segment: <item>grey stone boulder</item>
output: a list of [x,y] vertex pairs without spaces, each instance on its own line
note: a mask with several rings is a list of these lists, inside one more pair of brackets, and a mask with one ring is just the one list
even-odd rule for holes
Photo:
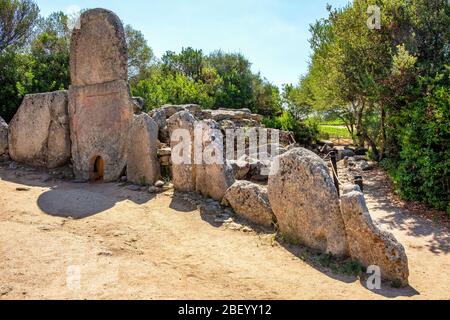
[[358,261],[365,266],[378,266],[381,271],[382,278],[392,281],[402,286],[407,286],[409,277],[408,260],[404,248],[395,238],[391,233],[380,230],[378,226],[373,222],[365,202],[364,196],[361,192],[353,191],[343,195],[341,198],[341,208],[343,219],[345,224],[350,256]]
[[[172,151],[172,177],[175,190],[183,192],[191,192],[196,190],[196,172],[194,162],[194,145],[193,141],[194,137],[194,131],[196,119],[192,114],[186,111],[181,111],[174,114],[167,120],[167,126],[170,138],[170,144]],[[191,140],[185,142],[184,138]],[[184,132],[187,136],[182,136]]]
[[157,125],[150,116],[145,113],[135,116],[130,128],[130,138],[128,146],[127,163],[127,180],[133,183],[152,185],[160,178],[160,165],[157,154],[158,136],[158,127]]
[[0,156],[4,155],[8,153],[8,125],[0,116]]
[[68,96],[67,91],[58,91],[54,92],[30,95],[26,95],[16,114],[10,123],[8,136],[10,157],[17,162],[33,166],[37,166],[51,168],[55,168],[64,165],[70,158],[70,149],[71,144],[70,139],[68,111]]
[[238,180],[245,180],[250,170],[250,163],[246,161],[242,160],[229,160],[228,162],[231,166],[233,170],[235,179]]
[[348,252],[344,223],[340,211],[338,194],[325,162],[311,151],[301,148],[296,148],[276,158],[268,181],[268,195],[272,209],[276,217],[280,231],[291,242],[302,244],[312,248],[338,256],[345,256]]
[[260,225],[269,227],[274,223],[275,219],[270,204],[266,188],[257,184],[246,181],[236,181],[226,192],[222,202],[223,205],[229,205],[234,210],[236,214],[252,222]]
[[167,119],[179,112],[184,111],[186,111],[185,106],[181,105],[173,105],[168,104],[161,106],[160,110],[162,110],[165,114]]
[[235,182],[233,169],[227,162],[223,153],[223,147],[221,133],[219,125],[214,120],[203,120],[198,125],[196,130],[200,130],[203,132],[202,139],[203,161],[199,164],[195,164],[196,186],[196,190],[206,196],[208,196],[218,201],[222,201],[227,189]]

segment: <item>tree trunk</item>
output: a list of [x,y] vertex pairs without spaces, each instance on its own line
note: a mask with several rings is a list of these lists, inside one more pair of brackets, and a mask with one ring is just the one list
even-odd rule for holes
[[356,132],[358,147],[364,147],[365,137],[365,131],[363,125],[363,120],[364,106],[365,108],[364,103],[361,103],[361,107],[358,109],[357,105],[355,106],[356,114],[356,126],[357,134]]
[[386,129],[385,125],[386,121],[386,111],[384,107],[385,106],[381,106],[381,137],[380,156],[380,160],[384,157],[385,153],[387,137],[386,134]]

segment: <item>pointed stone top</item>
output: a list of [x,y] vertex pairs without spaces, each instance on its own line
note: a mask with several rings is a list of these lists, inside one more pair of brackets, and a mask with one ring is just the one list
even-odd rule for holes
[[116,14],[109,10],[97,8],[89,10],[81,14],[79,23],[76,24],[72,34],[70,60],[71,84],[77,86],[81,86],[104,83],[116,80],[127,80],[128,76],[127,67],[128,55],[124,29],[121,21]]

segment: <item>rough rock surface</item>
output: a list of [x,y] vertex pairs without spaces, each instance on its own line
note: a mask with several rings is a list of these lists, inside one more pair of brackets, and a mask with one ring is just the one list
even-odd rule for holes
[[80,25],[74,29],[72,36],[70,61],[71,71],[71,85],[69,91],[69,110],[72,147],[72,158],[76,178],[81,180],[94,179],[102,179],[107,182],[116,180],[120,178],[126,165],[128,139],[130,125],[133,119],[135,104],[132,99],[127,81],[127,48],[123,26],[119,18],[110,11],[102,9],[93,9],[83,13],[80,18]]
[[202,140],[203,160],[201,164],[196,164],[195,168],[196,184],[196,190],[204,195],[221,202],[227,190],[234,182],[234,173],[232,167],[225,160],[223,152],[223,144],[221,147],[220,130],[219,124],[212,120],[203,120],[198,124],[197,129],[201,127],[202,134]]
[[95,160],[99,157],[104,161],[103,181],[114,181],[120,178],[126,165],[129,130],[133,117],[133,104],[130,98],[127,81],[118,80],[106,83],[81,87],[70,86],[69,110],[72,147],[72,157],[75,176],[79,179],[86,180],[91,179]]
[[407,256],[403,247],[395,238],[391,233],[380,230],[377,225],[373,222],[365,202],[364,196],[361,192],[354,191],[344,194],[341,198],[341,209],[346,229],[347,237],[349,245],[349,251],[352,258],[356,259],[366,267],[373,265],[380,267],[382,277],[387,280],[391,280],[402,286],[408,286],[408,281],[409,273]]
[[[193,154],[193,148],[194,128],[196,120],[192,114],[186,111],[181,111],[171,116],[167,121],[168,132],[169,132],[171,139],[170,143],[172,150],[172,175],[174,188],[179,191],[185,192],[196,191],[196,181],[195,168]],[[184,129],[187,137],[173,135],[176,129]],[[183,141],[189,137],[191,141]],[[184,158],[188,161],[180,161]]]
[[246,181],[237,181],[227,190],[223,200],[223,204],[231,206],[236,214],[254,223],[265,226],[271,226],[274,221],[274,216],[269,201],[266,188],[262,186]]
[[67,91],[56,91],[56,92],[28,95],[24,99],[16,114],[9,125],[9,152],[11,157],[14,161],[34,166],[40,166],[50,168],[55,168],[65,164],[70,158],[70,149],[69,124],[67,107],[68,103]]
[[348,251],[344,224],[339,207],[339,198],[326,164],[322,159],[312,152],[302,148],[295,148],[276,158],[278,165],[273,165],[268,185],[268,193],[272,209],[277,219],[280,230],[289,240],[303,244],[313,248],[339,256],[345,256]]
[[7,154],[8,150],[8,125],[0,116],[0,156]]
[[70,66],[71,76],[71,84],[74,86],[82,86],[108,82],[116,80],[128,80],[127,61],[128,63],[127,48],[123,26],[120,20],[113,12],[103,9],[93,9],[82,13],[80,17],[80,25],[74,29],[71,40]]
[[233,170],[235,179],[238,180],[245,180],[250,170],[250,163],[246,161],[242,160],[229,160],[228,162],[231,166]]
[[138,183],[152,185],[160,179],[160,167],[157,155],[157,145],[158,127],[154,120],[147,114],[141,114],[135,116],[130,129],[130,138],[128,146],[127,165],[127,177],[128,181],[138,184]]

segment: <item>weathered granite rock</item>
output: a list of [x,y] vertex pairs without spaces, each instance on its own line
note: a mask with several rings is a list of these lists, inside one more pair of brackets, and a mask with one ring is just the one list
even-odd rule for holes
[[0,116],[0,156],[1,156],[8,153],[8,125]]
[[128,61],[127,48],[123,26],[121,21],[113,12],[103,9],[92,9],[81,14],[79,28],[74,28],[71,39],[70,67],[71,75],[71,82],[72,86],[83,86],[109,82],[117,80],[128,81],[128,70],[127,63]]
[[202,139],[203,161],[195,166],[196,186],[197,191],[218,201],[222,201],[227,189],[234,183],[234,173],[232,168],[226,161],[224,157],[223,147],[223,136],[222,138],[219,125],[213,120],[203,120],[196,126],[196,130],[201,130],[202,134]]
[[172,150],[172,177],[175,190],[186,192],[196,191],[196,174],[193,154],[194,146],[193,142],[194,136],[194,128],[196,120],[192,114],[186,111],[180,111],[170,117],[167,121],[167,127],[171,138],[170,143]]
[[127,175],[128,181],[138,184],[142,184],[153,185],[160,177],[160,166],[157,154],[157,146],[158,126],[152,119],[150,116],[145,113],[135,116],[130,128],[130,138],[128,146],[127,165]]
[[135,114],[136,113],[140,113],[144,107],[145,103],[144,99],[141,97],[132,97],[132,100]]
[[166,119],[167,119],[166,115],[166,111],[163,109],[156,109],[152,112],[151,116],[153,119],[157,124],[160,130],[166,127]]
[[360,192],[361,192],[361,190],[359,186],[358,185],[350,184],[345,184],[343,187],[343,194],[345,194],[350,193],[355,191]]
[[81,15],[79,28],[75,28],[72,35],[70,64],[71,68],[71,85],[69,91],[69,111],[72,147],[72,157],[76,179],[83,180],[93,180],[114,181],[121,177],[127,163],[127,146],[129,139],[129,130],[136,105],[132,99],[127,81],[127,49],[124,31],[121,21],[114,13],[103,9],[93,9],[85,12]]
[[367,267],[373,265],[380,267],[382,278],[393,281],[403,286],[407,286],[409,277],[408,260],[404,248],[395,238],[391,233],[379,229],[377,225],[373,222],[365,202],[364,196],[361,192],[354,191],[344,194],[341,198],[341,210],[345,225],[349,247],[350,256],[358,261]]
[[269,201],[266,188],[262,186],[246,181],[236,181],[226,192],[222,202],[225,205],[231,206],[236,214],[254,223],[265,226],[271,226],[275,220]]
[[231,167],[232,167],[234,174],[234,178],[237,180],[245,180],[250,170],[250,163],[246,161],[242,160],[229,160],[228,162]]
[[175,114],[182,111],[187,111],[184,105],[174,105],[166,104],[161,107],[160,110],[164,111],[165,114],[167,119],[174,115]]
[[[88,180],[102,179],[106,182],[114,181],[120,178],[127,163],[127,147],[129,139],[129,130],[133,117],[133,104],[130,98],[127,81],[117,80],[111,82],[81,87],[70,86],[69,94],[69,109],[72,146],[72,159],[74,167],[74,172],[77,179]],[[103,169],[96,178],[96,161],[101,161]]]
[[49,93],[26,95],[16,114],[9,125],[9,152],[12,159],[17,162],[35,166],[40,166],[50,168],[54,168],[64,165],[70,158],[70,140],[69,136],[68,103],[67,91],[57,91]]
[[339,206],[339,198],[326,164],[322,159],[312,152],[302,148],[296,148],[276,158],[277,165],[273,166],[268,185],[268,193],[272,209],[277,219],[280,230],[289,240],[303,244],[313,248],[339,256],[347,255],[348,249],[344,225]]

